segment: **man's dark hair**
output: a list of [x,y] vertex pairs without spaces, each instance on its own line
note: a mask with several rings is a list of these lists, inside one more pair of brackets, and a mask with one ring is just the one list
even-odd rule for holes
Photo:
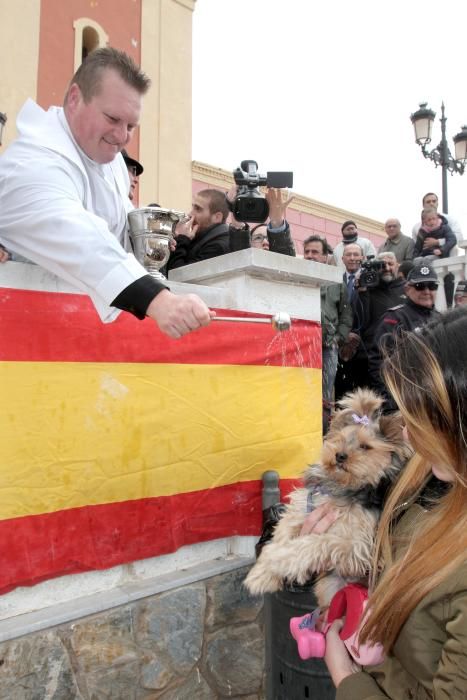
[[398,271],[399,276],[403,275],[404,280],[405,278],[406,280],[409,273],[413,268],[414,264],[412,260],[405,260],[401,262],[399,266]]
[[426,197],[431,196],[437,197],[436,198],[438,202],[439,200],[438,196],[436,193],[432,192],[428,192],[423,196],[422,201],[423,206],[426,206],[424,205]]
[[91,52],[85,59],[75,73],[68,87],[64,102],[66,105],[70,88],[74,84],[78,85],[85,103],[89,103],[93,97],[100,93],[102,75],[105,70],[114,70],[122,80],[137,91],[140,95],[144,95],[149,89],[151,82],[148,76],[140,69],[129,55],[122,51],[111,47],[104,47]]
[[357,229],[357,227],[356,223],[352,220],[348,220],[344,222],[341,227],[341,232],[343,232],[346,227],[350,225],[352,225],[356,227]]
[[333,253],[333,249],[327,241],[327,239],[316,234],[313,234],[304,240],[303,245],[304,249],[308,243],[317,242],[322,243],[322,255],[329,255]]
[[202,196],[208,200],[209,213],[214,214],[218,212],[222,212],[222,222],[224,224],[230,212],[224,192],[214,189],[206,189],[198,192],[198,196]]

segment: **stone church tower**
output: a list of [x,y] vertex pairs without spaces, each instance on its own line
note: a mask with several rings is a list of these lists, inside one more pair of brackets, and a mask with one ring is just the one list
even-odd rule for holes
[[145,99],[139,132],[133,138],[128,151],[144,164],[144,173],[140,180],[140,202],[159,201],[163,207],[190,208],[192,183],[191,152],[192,15],[196,0],[32,0],[0,0],[0,64],[2,68],[0,87],[0,109],[8,118],[4,131],[2,150],[16,137],[15,122],[17,113],[28,96],[45,108],[61,104],[69,80],[87,53],[98,47],[110,45],[127,52],[152,79],[152,86]]

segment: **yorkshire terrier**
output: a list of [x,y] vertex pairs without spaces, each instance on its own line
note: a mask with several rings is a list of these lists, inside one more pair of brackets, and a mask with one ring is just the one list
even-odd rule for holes
[[[290,501],[276,527],[271,541],[264,546],[258,559],[245,580],[245,585],[251,594],[257,595],[282,589],[285,582],[303,584],[310,580],[313,575],[321,574],[314,587],[319,606],[323,608],[327,606],[336,592],[349,582],[365,582],[370,569],[376,528],[385,494],[411,455],[411,450],[403,438],[400,414],[382,415],[381,410],[383,400],[372,391],[360,389],[340,401],[341,410],[336,411],[322,448],[321,463],[309,466],[304,476],[304,487],[296,490],[290,495]],[[324,534],[299,534],[308,512],[325,503],[330,503],[340,515]]]

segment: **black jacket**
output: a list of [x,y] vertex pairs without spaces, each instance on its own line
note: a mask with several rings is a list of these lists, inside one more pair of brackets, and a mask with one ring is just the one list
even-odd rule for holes
[[[207,229],[192,239],[182,235],[177,236],[177,247],[171,254],[165,269],[166,272],[179,267],[240,250],[250,248],[250,228],[240,230],[226,224],[217,224]],[[285,231],[281,232],[267,231],[270,252],[274,252],[292,256],[296,255],[294,245],[291,237],[289,225],[286,221]]]
[[166,268],[167,271],[190,264],[228,253],[230,252],[230,237],[228,224],[216,224],[199,233],[193,240],[183,235],[178,235],[176,249],[171,253]]
[[[413,257],[423,257],[434,254],[433,252],[435,248],[439,248],[441,252],[440,258],[444,258],[449,257],[450,250],[457,244],[457,239],[444,216],[439,215],[443,222],[439,228],[431,232],[427,232],[420,228],[416,240],[413,253]],[[440,240],[439,244],[431,248],[423,249],[423,243],[426,238],[434,238]]]
[[434,307],[429,308],[416,304],[408,298],[403,304],[388,309],[382,318],[376,330],[373,344],[368,352],[370,385],[374,390],[385,398],[385,410],[397,410],[396,405],[386,388],[381,373],[381,366],[383,358],[383,351],[390,352],[395,343],[395,336],[405,331],[415,331],[441,315]]
[[388,309],[404,302],[406,298],[404,289],[406,281],[401,279],[395,279],[388,283],[381,281],[377,287],[361,291],[353,295],[352,304],[354,317],[353,330],[359,334],[361,338],[361,342],[357,354],[362,357],[366,357],[369,349],[373,344],[376,330],[383,315]]

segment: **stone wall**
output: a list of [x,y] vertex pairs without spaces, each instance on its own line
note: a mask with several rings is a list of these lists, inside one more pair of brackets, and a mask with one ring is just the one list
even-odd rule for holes
[[249,568],[243,567],[227,574],[223,574],[70,623],[0,644],[0,700],[209,700],[217,698],[243,698],[247,700],[259,700],[264,697],[264,655],[262,601],[250,598],[241,584]]

